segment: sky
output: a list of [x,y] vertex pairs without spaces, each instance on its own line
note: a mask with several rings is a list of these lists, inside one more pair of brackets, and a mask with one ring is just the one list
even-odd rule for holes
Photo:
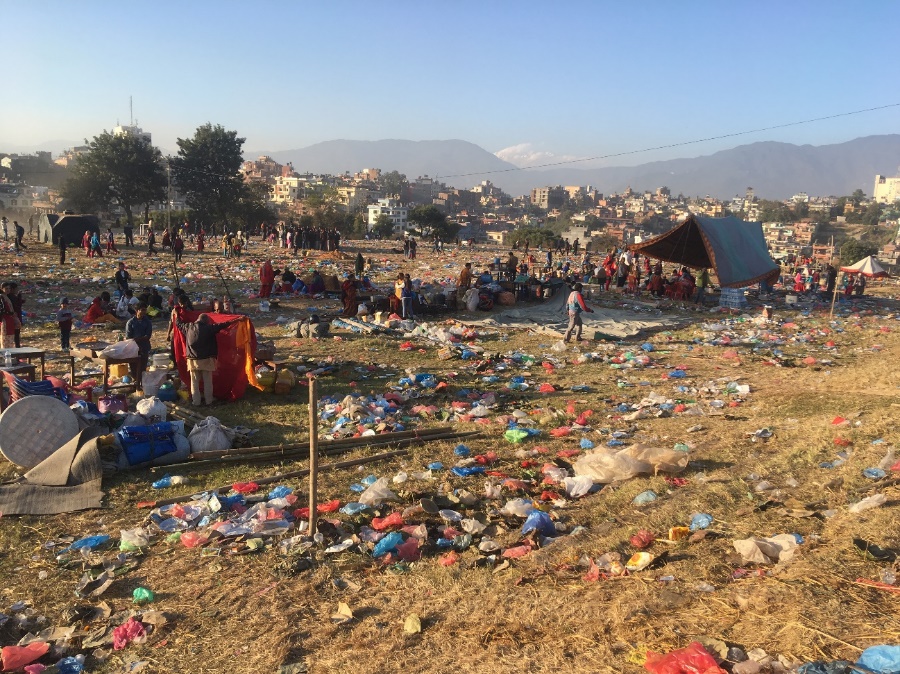
[[[772,0],[602,1],[459,0],[441,3],[412,0],[317,2],[209,0],[99,1],[1,0],[5,73],[0,95],[0,151],[61,150],[129,121],[129,97],[133,97],[134,119],[165,152],[177,152],[176,139],[190,137],[198,126],[211,121],[246,137],[245,152],[290,150],[333,139],[463,139],[519,165],[610,155],[898,103],[896,26],[900,24],[900,1],[870,0],[864,3]],[[820,146],[868,135],[900,132],[900,106],[883,110],[677,148],[612,157],[581,166],[633,165],[655,160],[702,155],[763,139]]]

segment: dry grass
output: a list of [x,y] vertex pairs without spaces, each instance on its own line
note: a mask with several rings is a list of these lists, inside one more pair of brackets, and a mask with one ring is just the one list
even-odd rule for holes
[[[888,506],[855,516],[845,509],[872,485],[860,474],[896,443],[898,374],[892,365],[900,347],[896,331],[879,332],[894,321],[875,314],[830,322],[816,310],[808,317],[791,313],[798,326],[778,348],[797,363],[809,354],[834,364],[778,368],[765,364],[771,352],[746,344],[718,347],[694,343],[704,336],[697,325],[651,336],[659,366],[643,370],[615,370],[600,362],[562,368],[549,376],[535,366],[532,380],[553,383],[560,391],[546,396],[530,391],[500,395],[501,411],[565,406],[576,399],[578,410],[594,409],[593,428],[634,431],[634,440],[666,446],[685,441],[693,446],[686,486],[672,487],[660,477],[634,478],[555,511],[562,523],[586,528],[497,571],[473,566],[478,553],[468,550],[456,566],[441,567],[434,552],[405,569],[385,567],[356,553],[327,558],[318,552],[314,568],[290,577],[278,572],[278,553],[211,556],[160,542],[151,547],[136,569],[119,577],[103,597],[116,611],[130,607],[131,590],[140,585],[152,588],[171,622],[145,644],[117,653],[91,671],[119,671],[126,660],[145,659],[155,672],[269,672],[286,663],[303,663],[311,673],[346,672],[638,672],[646,650],[668,651],[699,637],[712,637],[798,661],[855,656],[866,646],[900,640],[899,597],[854,583],[858,577],[877,579],[883,564],[864,559],[851,545],[855,536],[898,550],[897,487],[887,488]],[[57,567],[46,541],[137,526],[146,514],[133,506],[141,500],[180,493],[177,488],[158,493],[149,488],[150,471],[117,476],[106,482],[107,509],[52,517],[0,518],[0,610],[25,599],[53,626],[75,601],[71,592],[82,571]],[[497,389],[462,361],[439,361],[432,345],[423,353],[398,351],[398,339],[342,334],[342,341],[299,343],[257,315],[258,330],[292,361],[333,359],[339,371],[321,380],[323,393],[344,394],[353,380],[361,392],[383,391],[409,368],[451,378],[448,391],[419,401],[445,408],[459,388]],[[716,416],[683,416],[625,422],[614,409],[620,402],[636,402],[651,391],[673,396],[673,384],[695,386],[724,377],[740,377],[753,388],[745,402]],[[643,527],[661,535],[671,526],[687,524],[696,511],[713,514],[712,534],[699,543],[654,544],[653,552],[670,551],[667,566],[620,578],[587,583],[582,559],[612,551],[630,555],[629,537]],[[305,390],[282,397],[251,392],[242,401],[215,411],[226,422],[261,428],[259,443],[287,442],[305,435]],[[794,561],[736,580],[732,539],[796,531],[806,539]],[[389,463],[322,477],[320,499],[349,499],[348,485],[366,474],[391,475],[402,467],[417,469],[434,459],[452,465],[454,442],[433,442]],[[461,429],[483,430],[483,437],[466,443],[476,452],[496,451],[501,458],[497,468],[517,477],[535,469],[521,467],[516,447],[502,439],[502,425],[458,424]],[[225,467],[191,474],[195,490],[303,467],[300,461]],[[545,354],[551,339],[521,331],[484,340],[488,351]],[[432,484],[410,483],[406,504],[421,494],[463,488],[480,492],[482,480],[444,475]],[[525,447],[544,446],[550,453],[577,446],[582,435],[554,439],[545,434]],[[853,450],[844,466],[831,470],[817,467],[843,449]],[[339,601],[349,604],[355,619],[342,625],[331,621]],[[660,376],[678,364],[688,366],[689,381],[664,381]],[[412,612],[422,619],[422,633],[405,635],[402,624]],[[631,499],[648,488],[660,495],[655,503],[636,507]],[[808,505],[818,513],[835,509],[834,516],[793,517],[791,511]],[[278,313],[305,315],[304,301],[288,300]],[[28,327],[28,342],[52,339],[51,329]],[[29,276],[41,269],[40,246],[29,249]],[[751,442],[747,434],[765,426],[775,431],[768,441]],[[773,484],[771,492],[755,493],[751,473]],[[8,625],[0,630],[3,645],[21,635]],[[591,393],[572,393],[567,387],[581,383],[593,386]],[[721,357],[726,349],[737,350],[741,363]],[[851,426],[831,426],[837,415],[849,418]],[[515,522],[509,521],[506,540],[515,541]],[[836,447],[836,436],[853,441],[849,448]],[[73,292],[72,286],[61,283],[49,292]],[[354,589],[338,589],[337,578],[349,581]],[[837,343],[836,353],[823,347],[829,338]],[[713,584],[714,592],[700,592],[699,583]],[[822,486],[840,476],[841,486]],[[287,482],[302,491],[303,481]]]

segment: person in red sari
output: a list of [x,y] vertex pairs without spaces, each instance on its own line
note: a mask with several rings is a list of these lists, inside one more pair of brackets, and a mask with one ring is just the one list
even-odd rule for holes
[[203,252],[205,247],[205,231],[201,228],[198,234],[196,239],[197,247],[197,252]]
[[270,297],[275,279],[274,269],[270,260],[266,260],[261,267],[259,273],[260,287],[259,296],[265,298]]

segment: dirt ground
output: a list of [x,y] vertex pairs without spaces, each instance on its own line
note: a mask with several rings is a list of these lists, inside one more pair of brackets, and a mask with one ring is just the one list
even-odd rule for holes
[[[553,336],[522,330],[482,330],[475,340],[493,359],[438,359],[439,344],[416,338],[413,350],[400,350],[407,338],[332,330],[333,339],[300,340],[285,333],[283,321],[338,313],[338,301],[287,298],[267,313],[249,296],[263,255],[299,270],[351,271],[357,250],[373,260],[375,283],[386,283],[402,269],[421,279],[451,280],[466,259],[480,267],[500,252],[493,249],[433,254],[420,247],[418,261],[404,261],[385,244],[348,241],[346,259],[314,253],[297,263],[256,241],[243,258],[226,261],[212,253],[187,255],[179,271],[190,293],[208,298],[224,293],[214,267],[221,264],[231,292],[289,366],[331,367],[319,380],[321,396],[416,391],[403,407],[408,429],[447,425],[481,435],[462,440],[476,454],[497,453],[492,476],[457,477],[447,470],[458,462],[453,439],[412,446],[406,456],[320,476],[319,502],[357,500],[350,486],[370,474],[388,478],[442,461],[432,479],[392,483],[398,497],[375,514],[401,512],[424,497],[445,500],[464,489],[477,497],[474,505],[453,507],[491,526],[503,550],[520,545],[522,519],[499,513],[506,500],[554,492],[555,499],[539,501],[560,532],[519,558],[489,560],[473,544],[455,559],[433,539],[440,517],[408,513],[406,524],[428,523],[429,537],[419,561],[387,563],[355,549],[327,555],[321,545],[291,557],[278,552],[278,539],[254,551],[243,545],[189,549],[157,533],[142,554],[131,555],[102,596],[78,599],[73,592],[83,573],[118,555],[117,545],[59,565],[55,556],[73,539],[140,526],[149,512],[136,504],[304,468],[304,461],[261,462],[177,470],[191,482],[159,491],[149,485],[165,471],[133,471],[104,479],[104,509],[46,517],[0,516],[0,613],[0,646],[52,627],[76,626],[41,662],[54,663],[62,654],[84,653],[91,672],[431,672],[639,672],[648,650],[664,653],[702,638],[717,648],[759,649],[787,666],[815,660],[856,659],[864,648],[900,640],[900,589],[876,585],[891,571],[890,551],[900,550],[897,485],[891,480],[900,388],[897,287],[888,281],[854,304],[839,304],[832,319],[824,302],[789,307],[777,298],[773,322],[763,323],[759,303],[742,312],[702,312],[680,305],[650,309],[610,292],[596,301],[599,306],[668,313],[683,326],[617,342],[583,342],[556,353]],[[65,372],[51,315],[60,296],[85,304],[111,281],[117,259],[88,260],[78,251],[63,269],[49,245],[33,244],[22,258],[0,252],[3,277],[22,282],[27,302],[23,344],[49,348],[48,370]],[[566,499],[558,485],[542,483],[544,467],[572,465],[586,440],[602,448],[619,433],[626,445],[688,449],[689,464],[678,475],[644,475],[616,482],[578,499]],[[257,444],[294,443],[308,434],[307,388],[299,386],[285,396],[251,390],[242,400],[210,410],[226,424],[258,428]],[[82,646],[96,628],[125,622],[135,587],[151,588],[167,621],[154,627],[145,642],[118,649]],[[803,537],[790,560],[756,564],[742,560],[732,541],[788,533]],[[623,563],[638,550],[630,539],[640,530],[652,531],[655,565],[624,575],[591,571],[605,553],[620,553]],[[123,255],[137,284],[173,285],[171,257],[147,258],[137,249]],[[484,420],[453,414],[453,401],[472,400],[466,393],[496,393],[496,404]],[[541,434],[513,444],[503,437],[512,412],[524,412]],[[698,512],[713,516],[706,533],[669,542],[669,528],[688,526]],[[672,402],[642,418],[625,419],[653,392]],[[404,387],[400,378],[426,372],[447,385],[434,389]],[[95,607],[106,601],[111,618],[74,620],[72,607]],[[883,506],[855,514],[849,506],[877,492],[887,498]],[[586,427],[559,438],[549,433],[588,411]],[[373,517],[330,514],[358,533]],[[107,328],[73,332],[73,342],[111,336]],[[857,538],[889,551],[882,561],[859,549]],[[308,497],[306,480],[287,479],[303,505]],[[485,484],[506,481],[498,500],[485,499]],[[154,347],[165,348],[165,321],[156,321]],[[17,469],[0,458],[0,478],[13,478]],[[437,319],[450,323],[484,316],[455,313]],[[881,464],[888,474],[879,481],[862,473]],[[650,489],[656,499],[638,506],[634,498]],[[508,387],[514,375],[530,385],[522,391]],[[380,448],[349,453],[350,458],[384,451]],[[632,357],[642,353],[651,360],[641,367]],[[530,366],[513,354],[534,356]]]

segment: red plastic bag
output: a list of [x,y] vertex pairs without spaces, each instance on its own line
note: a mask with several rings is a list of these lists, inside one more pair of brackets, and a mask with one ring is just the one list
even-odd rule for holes
[[402,526],[404,523],[401,514],[397,512],[394,512],[384,518],[380,518],[376,517],[372,519],[371,524],[372,528],[379,532],[389,528]]
[[728,674],[719,667],[714,659],[699,642],[692,642],[685,648],[673,651],[665,655],[648,651],[644,665],[645,669],[653,674]]
[[146,631],[142,623],[131,617],[127,622],[115,628],[113,632],[113,646],[114,650],[122,650],[130,643],[135,640],[140,639],[146,636]]
[[256,483],[252,482],[245,483],[234,483],[232,486],[233,491],[243,494],[249,494],[256,491],[260,488]]
[[48,652],[49,648],[49,644],[45,642],[33,642],[25,646],[7,646],[0,649],[0,657],[2,657],[3,671],[14,671],[22,668],[38,659]]

